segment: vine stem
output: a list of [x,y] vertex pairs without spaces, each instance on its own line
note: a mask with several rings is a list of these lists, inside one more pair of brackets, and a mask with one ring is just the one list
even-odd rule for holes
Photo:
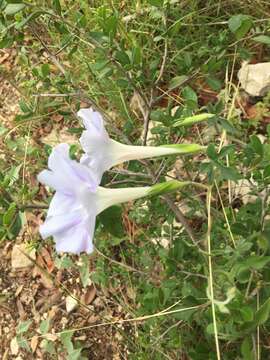
[[212,261],[211,252],[211,229],[212,225],[211,212],[211,205],[212,187],[210,186],[207,193],[207,215],[208,219],[207,238],[208,257],[209,275],[209,280],[210,296],[212,312],[213,323],[215,340],[216,350],[217,360],[221,360],[220,349],[219,344],[218,333],[216,317],[214,300],[213,279]]

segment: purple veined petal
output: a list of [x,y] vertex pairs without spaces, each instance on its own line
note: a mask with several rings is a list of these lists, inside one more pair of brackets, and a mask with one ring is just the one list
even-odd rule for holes
[[78,210],[77,210],[59,215],[47,217],[44,223],[41,225],[39,230],[41,235],[43,239],[46,239],[47,237],[62,233],[75,226],[82,222],[82,211]]
[[87,223],[83,222],[63,233],[55,235],[54,239],[56,243],[56,252],[66,252],[78,254],[82,252],[91,253],[93,250],[93,238],[95,227],[95,215],[89,219]]
[[90,166],[86,166],[83,164],[73,160],[70,160],[70,165],[72,168],[76,177],[85,184],[86,184],[89,189],[94,192],[95,192],[97,187],[99,183],[97,180],[96,174]]

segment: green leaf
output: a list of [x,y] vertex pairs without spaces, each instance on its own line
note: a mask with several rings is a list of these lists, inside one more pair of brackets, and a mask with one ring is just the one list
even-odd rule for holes
[[207,146],[207,150],[206,152],[208,156],[211,160],[216,161],[218,158],[218,154],[215,148],[214,144],[209,144],[208,148]]
[[71,353],[74,349],[73,344],[71,340],[73,335],[73,331],[67,331],[69,332],[64,332],[60,334],[60,339],[64,347],[68,353]]
[[192,108],[196,107],[197,105],[198,100],[196,92],[189,86],[186,86],[182,91],[182,95],[183,97],[186,101],[188,106]]
[[141,48],[139,47],[133,47],[132,52],[132,63],[135,65],[139,65],[141,63],[142,57],[141,52]]
[[17,340],[18,344],[20,348],[24,349],[30,352],[31,350],[27,340],[26,339],[19,336],[18,335]]
[[112,36],[113,38],[115,35],[117,30],[118,20],[117,16],[113,15],[105,19],[104,24],[104,29],[105,33]]
[[23,334],[23,333],[27,332],[32,322],[32,320],[29,320],[25,321],[21,321],[16,328],[16,331],[17,335]]
[[258,136],[254,135],[253,134],[250,138],[251,142],[251,145],[255,152],[261,157],[263,157],[264,153],[264,149],[263,145],[260,140]]
[[246,337],[243,341],[241,345],[241,355],[242,355],[244,360],[254,360],[254,356],[253,347],[251,339]]
[[220,80],[214,77],[207,77],[206,82],[207,80],[207,83],[211,88],[212,89],[216,91],[218,91],[222,88],[222,84]]
[[228,133],[235,134],[239,134],[239,131],[234,127],[233,127],[231,123],[225,119],[219,118],[218,121],[224,130],[225,129]]
[[266,256],[262,257],[255,255],[253,256],[252,256],[245,261],[245,265],[254,269],[259,270],[261,269],[270,262],[270,256]]
[[19,233],[22,227],[23,222],[22,219],[22,214],[23,213],[19,212],[15,215],[15,217],[13,221],[12,225],[9,229],[12,236],[12,237],[16,237]]
[[26,5],[22,3],[15,3],[11,4],[7,4],[6,9],[5,7],[4,13],[7,15],[13,15],[17,13],[23,9],[24,9]]
[[77,360],[82,359],[81,354],[82,348],[78,349],[74,349],[70,352],[69,353],[67,359],[68,360]]
[[56,353],[54,343],[51,341],[44,339],[42,342],[42,349],[43,349],[47,352],[51,354],[55,354]]
[[148,0],[148,3],[153,6],[157,7],[161,7],[163,5],[163,1],[165,0]]
[[192,184],[189,182],[181,182],[176,180],[172,180],[170,181],[158,184],[151,186],[150,190],[149,191],[148,196],[152,196],[161,195],[172,192],[176,191],[186,186]]
[[255,37],[251,40],[255,40],[253,41],[257,42],[268,45],[270,46],[270,36],[262,35],[260,35]]
[[125,51],[117,51],[115,54],[115,59],[124,66],[130,64],[130,60],[129,57]]
[[42,335],[46,334],[47,333],[48,333],[50,326],[50,319],[45,319],[47,320],[42,320],[40,324],[39,329]]
[[169,84],[169,90],[172,90],[181,86],[188,78],[186,75],[180,75],[182,76],[177,76],[171,79],[170,83]]
[[27,114],[30,112],[32,112],[32,110],[25,101],[21,99],[19,102],[19,104],[21,111]]
[[236,181],[241,179],[242,177],[242,176],[235,168],[231,167],[223,166],[219,165],[218,167],[220,171],[221,178],[224,180],[229,180]]
[[49,64],[43,64],[41,67],[41,72],[43,77],[47,77],[50,73],[50,68]]
[[6,35],[0,42],[0,49],[5,48],[10,48],[12,45],[14,41],[14,38],[9,35]]
[[19,30],[25,26],[28,22],[37,18],[42,14],[45,12],[40,10],[39,10],[34,12],[33,12],[26,18],[25,18],[21,21],[16,24],[15,28],[18,30]]
[[263,305],[259,308],[255,314],[254,321],[255,322],[257,326],[264,324],[268,319],[270,315],[270,298],[268,298]]
[[17,165],[19,166],[14,167],[13,166],[9,172],[8,172],[7,176],[9,180],[9,186],[12,186],[19,178],[19,173],[22,166],[22,164]]
[[8,133],[8,129],[3,126],[0,125],[0,137],[4,135],[7,131]]
[[72,267],[74,264],[72,260],[66,255],[63,255],[65,256],[58,258],[58,256],[55,260],[56,267],[59,269],[65,269],[72,268]]
[[211,323],[207,325],[206,330],[207,334],[210,334],[211,335],[215,333],[214,326],[214,325],[215,324]]
[[235,15],[230,18],[228,24],[229,28],[235,35],[237,39],[240,39],[244,37],[248,32],[252,26],[253,24],[252,20],[249,16],[240,14],[239,15]]
[[205,121],[215,116],[214,114],[210,114],[204,113],[206,114],[200,114],[189,117],[188,117],[181,119],[177,120],[173,125],[173,127],[184,126],[189,126],[200,122]]
[[250,322],[252,321],[254,317],[254,313],[252,308],[249,306],[243,306],[239,308],[239,310],[242,316],[244,321],[246,322]]
[[4,213],[3,218],[3,225],[7,227],[9,227],[12,223],[17,210],[16,204],[15,203],[11,203],[7,211]]
[[117,205],[108,208],[102,212],[99,216],[99,218],[105,229],[107,231],[113,235],[119,238],[124,237],[125,233],[122,220],[122,207]]
[[53,6],[55,9],[57,13],[57,14],[61,16],[61,10],[62,12],[61,8],[61,5],[59,0],[53,0]]

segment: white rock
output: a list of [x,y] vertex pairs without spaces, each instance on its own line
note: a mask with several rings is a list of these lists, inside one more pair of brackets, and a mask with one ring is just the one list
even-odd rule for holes
[[238,77],[242,87],[246,92],[252,96],[264,96],[270,89],[270,62],[261,63],[253,64],[249,64],[245,61],[238,73]]
[[11,264],[13,269],[28,267],[34,265],[32,261],[26,256],[23,254],[25,253],[31,257],[34,261],[36,258],[36,253],[35,249],[31,249],[30,251],[29,247],[25,244],[21,244],[17,245],[14,245],[11,256]]
[[67,296],[66,299],[66,309],[67,313],[69,313],[73,311],[78,305],[78,303],[76,299],[75,299],[71,296]]

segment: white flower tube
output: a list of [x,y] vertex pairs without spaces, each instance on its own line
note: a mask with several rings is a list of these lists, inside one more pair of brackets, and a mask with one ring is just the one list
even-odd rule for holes
[[81,159],[81,163],[88,165],[93,169],[99,180],[100,180],[104,172],[110,168],[125,161],[136,160],[168,155],[194,153],[202,150],[205,148],[197,144],[181,144],[157,146],[135,146],[122,144],[110,138],[104,126],[101,114],[89,108],[90,109],[80,109],[77,115],[81,118],[86,129],[81,135],[80,142],[85,153]]
[[148,195],[151,188],[147,186],[145,187],[122,188],[115,189],[111,189],[102,187],[98,187],[97,190],[97,195],[98,201],[97,212],[98,214],[110,206],[138,199]]

